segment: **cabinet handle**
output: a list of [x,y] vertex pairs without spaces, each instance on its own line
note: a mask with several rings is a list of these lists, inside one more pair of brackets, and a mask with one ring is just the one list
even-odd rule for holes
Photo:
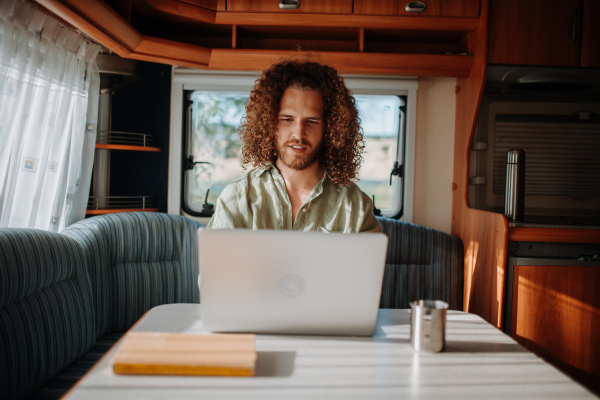
[[422,13],[426,11],[427,10],[427,6],[424,2],[420,1],[411,1],[405,6],[405,10],[410,13]]
[[284,9],[298,9],[300,6],[300,0],[280,0],[279,3],[279,8]]
[[577,36],[578,22],[578,13],[576,8],[573,8],[573,23],[572,38],[571,45],[574,45],[576,41]]

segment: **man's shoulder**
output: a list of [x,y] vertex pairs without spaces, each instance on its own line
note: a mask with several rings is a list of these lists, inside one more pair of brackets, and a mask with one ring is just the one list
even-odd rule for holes
[[241,192],[245,193],[248,187],[256,184],[257,180],[260,180],[263,174],[268,171],[263,168],[258,167],[245,172],[244,174],[230,182],[224,189],[223,192],[232,195],[234,195]]
[[341,186],[334,184],[330,179],[326,179],[326,183],[325,181],[323,185],[327,186],[328,191],[337,193],[339,196],[346,197],[350,199],[355,199],[358,201],[368,199],[370,199],[368,195],[362,191],[359,187],[355,182],[351,182],[345,185]]

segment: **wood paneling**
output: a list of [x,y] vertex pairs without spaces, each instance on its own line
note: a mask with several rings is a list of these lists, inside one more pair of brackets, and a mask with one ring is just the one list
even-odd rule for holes
[[107,4],[121,16],[126,22],[131,23],[131,0],[104,0]]
[[542,242],[561,243],[600,243],[600,230],[596,229],[569,229],[547,228],[510,227],[508,241]]
[[223,12],[226,8],[226,0],[176,0],[185,3],[186,3],[201,7],[210,9],[216,11],[218,10]]
[[354,13],[359,14],[390,15],[434,16],[457,17],[477,17],[479,14],[479,0],[422,0],[427,6],[427,10],[423,13],[410,13],[406,11],[405,7],[412,0],[396,1],[368,0],[354,0]]
[[582,34],[581,41],[582,45],[581,58],[581,66],[586,67],[600,67],[600,22],[600,1],[596,0],[583,0],[583,7]]
[[63,0],[59,1],[51,0],[36,0],[34,2],[69,24],[79,29],[89,36],[122,57],[128,56],[142,41],[142,35],[136,30],[115,11],[102,1],[90,1],[82,2],[79,0]]
[[288,26],[331,27],[398,29],[474,32],[477,27],[477,18],[429,18],[425,16],[417,19],[408,17],[401,17],[395,14],[381,15],[337,14],[316,13],[309,15],[301,13],[279,13],[275,19],[271,12],[215,12],[206,8],[193,5],[190,0],[184,3],[179,0],[144,0],[150,8],[165,13],[209,23],[231,25],[265,25]]
[[275,20],[272,13],[217,12],[215,24],[258,25],[295,26],[352,28],[395,29],[425,31],[430,30],[439,32],[448,31],[473,32],[478,28],[478,18],[416,18],[397,16],[354,15],[300,14],[279,13]]
[[254,12],[310,13],[315,13],[348,14],[352,13],[352,0],[330,0],[326,1],[318,0],[300,0],[300,6],[296,9],[280,9],[278,0],[227,0],[227,11]]
[[135,59],[170,64],[202,68],[207,66],[211,55],[211,50],[207,48],[164,39],[145,36],[140,44],[136,47],[134,52],[128,57]]
[[193,4],[191,1],[182,2],[177,0],[144,0],[152,9],[161,12],[195,20],[201,22],[214,23],[216,18],[217,13],[213,10]]
[[[318,52],[319,59],[334,66],[342,73],[369,73],[377,75],[392,75],[400,73],[417,76],[437,76],[441,75],[448,76],[463,77],[468,75],[473,61],[473,57],[467,56],[392,54],[382,54],[343,52]],[[282,57],[288,57],[298,55],[297,51],[226,49],[213,49],[208,69],[221,70],[244,70],[255,69],[260,70]]]
[[600,392],[600,314],[600,267],[586,266],[514,266],[511,334],[519,343],[550,361],[596,391]]
[[506,268],[508,240],[508,221],[504,215],[472,209],[468,203],[468,178],[470,150],[485,81],[487,29],[487,0],[481,0],[481,17],[472,48],[474,56],[473,66],[469,77],[457,80],[453,186],[452,221],[451,233],[462,240],[465,254],[464,271],[464,310],[478,315],[499,328],[502,324],[502,316],[504,285],[504,279]]
[[566,66],[579,66],[581,43],[578,32],[581,8],[581,0],[490,0],[489,63],[497,63]]
[[[186,22],[187,30],[177,31],[152,28],[152,34],[143,35],[121,17],[106,3],[100,0],[81,2],[74,0],[30,0],[48,9],[59,18],[88,35],[122,57],[194,68],[257,70],[263,68],[266,60],[272,60],[273,54],[290,49],[294,39],[286,36],[290,29],[315,31],[309,39],[302,35],[301,47],[309,51],[323,53],[323,60],[340,66],[345,73],[395,75],[465,77],[469,75],[473,61],[470,51],[473,47],[465,44],[481,24],[478,18],[416,18],[393,16],[365,16],[358,15],[222,12],[175,0],[142,0],[155,14],[145,23],[155,27],[156,18],[165,18],[171,25]],[[193,23],[198,23],[201,28],[200,37],[189,36]],[[223,37],[223,25],[231,24],[231,30]],[[273,31],[269,37],[262,35],[266,29]],[[134,20],[143,19],[145,14],[140,12]],[[256,35],[243,36],[244,32],[258,32]],[[184,37],[172,37],[178,33]],[[148,25],[140,24],[147,30]]]

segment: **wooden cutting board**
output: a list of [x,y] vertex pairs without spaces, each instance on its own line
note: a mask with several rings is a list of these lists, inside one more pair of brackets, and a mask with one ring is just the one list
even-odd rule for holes
[[202,335],[167,333],[139,332],[130,332],[126,337],[118,352],[113,359],[113,371],[117,374],[185,375],[230,376],[254,376],[257,357],[255,347],[255,335],[249,334],[218,334]]

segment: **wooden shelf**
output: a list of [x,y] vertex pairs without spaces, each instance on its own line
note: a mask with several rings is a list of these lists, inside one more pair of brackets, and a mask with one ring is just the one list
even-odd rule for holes
[[160,152],[162,148],[154,146],[155,142],[154,136],[149,134],[117,131],[100,131],[97,133],[95,149],[118,150],[154,152]]
[[158,212],[160,208],[149,208],[141,209],[137,208],[134,208],[130,209],[113,209],[91,210],[86,210],[86,216],[90,216],[110,214],[112,213],[133,212]]
[[[360,74],[367,69],[373,73],[380,75],[393,75],[401,72],[406,75],[415,76],[439,76],[464,77],[468,76],[473,60],[473,56],[449,55],[413,54],[363,53],[341,52],[319,52],[319,57],[323,62],[335,65],[340,72]],[[234,50],[214,49],[209,66],[211,69],[234,70],[245,70],[248,65],[261,65],[261,68],[282,57],[295,55],[296,51],[260,50],[250,50],[238,49]]]
[[542,228],[520,227],[509,227],[508,240],[511,241],[540,242],[559,243],[600,243],[600,230],[596,229],[562,228]]
[[95,147],[96,149],[119,150],[139,151],[154,152],[160,152],[162,148],[156,147],[141,146],[129,145],[105,144],[96,144]]
[[154,200],[152,196],[90,196],[88,203],[88,207],[86,211],[86,215],[100,215],[114,213],[137,211],[158,212],[159,208],[154,206]]
[[307,26],[315,28],[320,27],[388,29],[406,29],[424,31],[450,31],[473,32],[478,28],[478,18],[466,18],[416,17],[369,15],[341,15],[319,14],[277,14],[275,19],[272,13],[217,12],[215,18],[215,24],[236,25],[248,25],[285,26],[290,27]]

